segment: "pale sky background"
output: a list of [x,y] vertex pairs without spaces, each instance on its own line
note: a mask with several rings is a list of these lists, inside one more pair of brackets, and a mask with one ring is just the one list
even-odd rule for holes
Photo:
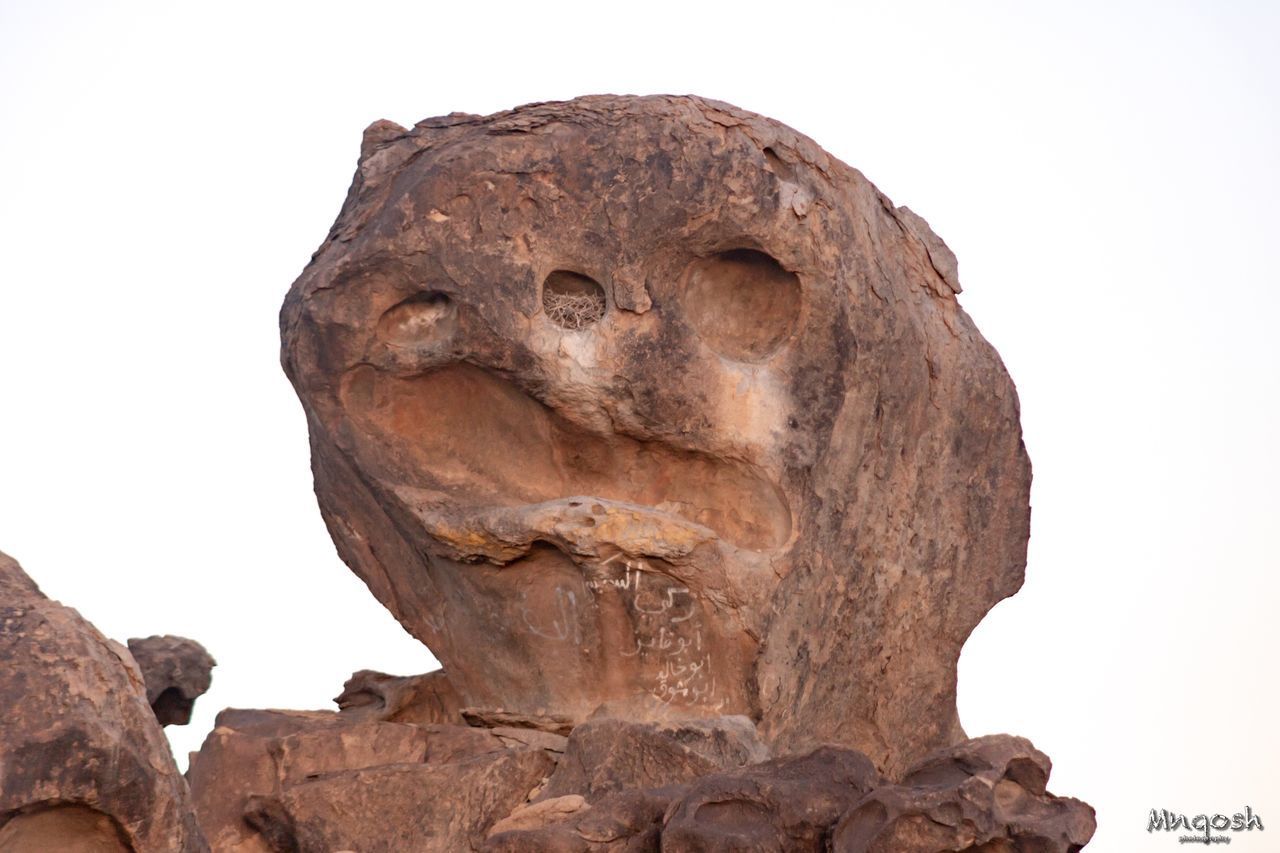
[[1234,837],[1233,851],[1280,850],[1280,578],[1280,257],[1280,4],[1237,2],[615,4],[466,4],[77,3],[2,1],[0,13],[0,542],[52,596],[71,604],[116,639],[172,632],[201,640],[221,664],[191,726],[168,729],[183,767],[223,706],[325,708],[354,669],[421,673],[435,665],[338,560],[314,504],[303,413],[278,365],[277,306],[336,216],[353,171],[362,128],[379,117],[407,124],[454,110],[484,114],[527,102],[600,92],[705,94],[779,119],[807,134],[926,218],[961,258],[962,303],[1002,355],[1020,391],[1026,440],[1036,472],[1027,585],[979,626],[961,659],[960,712],[970,735],[1007,731],[1029,737],[1056,762],[1050,789],[1092,802],[1101,826],[1090,851],[1179,850],[1174,836],[1146,833],[1148,809],[1231,813],[1251,804],[1268,829]]

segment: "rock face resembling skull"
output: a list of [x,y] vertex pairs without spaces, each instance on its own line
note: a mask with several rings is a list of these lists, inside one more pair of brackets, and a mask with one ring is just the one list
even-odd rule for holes
[[404,129],[383,121],[368,129],[356,178],[335,227],[289,294],[282,312],[283,362],[309,418],[317,496],[340,555],[407,629],[432,649],[467,705],[581,719],[606,701],[619,714],[748,714],[781,751],[834,741],[862,749],[888,773],[962,736],[955,711],[955,673],[960,647],[984,613],[1021,585],[1028,531],[1030,467],[1021,443],[1016,393],[999,360],[958,304],[954,257],[918,216],[892,204],[859,174],[792,130],[765,118],[698,98],[601,96],[525,107],[487,117],[456,114]]

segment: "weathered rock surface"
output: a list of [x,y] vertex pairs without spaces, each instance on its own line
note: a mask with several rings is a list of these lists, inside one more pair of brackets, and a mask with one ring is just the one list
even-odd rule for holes
[[653,853],[660,850],[663,818],[674,799],[684,790],[680,787],[673,786],[656,789],[631,789],[607,795],[595,803],[578,807],[579,798],[572,796],[543,800],[517,810],[507,819],[494,825],[482,850],[486,853],[532,853],[546,851],[565,853]]
[[717,771],[762,762],[769,757],[767,748],[759,741],[755,727],[748,718],[739,715],[705,719],[692,719],[669,722],[633,722],[608,718],[590,720],[576,727],[569,736],[564,755],[539,797],[555,798],[576,794],[593,803],[607,794],[634,788],[655,788],[690,781]]
[[954,708],[960,646],[984,614],[1023,581],[1030,469],[1021,441],[1016,393],[998,358],[960,307],[957,259],[926,223],[804,137],[773,121],[699,97],[599,97],[532,105],[487,117],[452,114],[407,129],[382,121],[367,129],[355,180],[332,231],[292,289],[281,313],[282,361],[307,413],[320,509],[343,559],[446,669],[417,677],[355,672],[330,712],[225,710],[191,764],[189,797],[156,723],[185,722],[214,662],[198,645],[167,636],[130,641],[140,665],[69,610],[47,601],[13,563],[0,555],[0,698],[11,711],[0,734],[0,850],[191,851],[205,849],[191,812],[218,853],[433,851],[772,851],[1045,853],[1080,849],[1095,828],[1088,805],[1048,794],[1049,760],[1024,740],[1003,735],[966,741]]
[[607,701],[631,719],[652,719],[655,702],[689,716],[748,715],[780,754],[832,743],[859,749],[891,776],[929,752],[964,739],[955,711],[955,668],[962,644],[983,615],[1022,583],[1028,527],[1030,467],[1021,442],[1016,393],[998,358],[957,303],[956,259],[918,215],[893,205],[860,174],[780,123],[699,97],[597,97],[523,107],[488,117],[452,114],[405,129],[384,121],[368,129],[354,183],[331,233],[293,287],[282,310],[282,360],[308,415],[318,501],[341,556],[397,618],[441,659],[462,707],[580,722]]
[[1056,797],[1045,790],[1051,767],[1049,759],[1023,738],[999,735],[974,739],[934,754],[909,771],[901,785],[878,788],[841,820],[832,837],[833,853],[930,853],[953,850],[980,850],[1004,853],[1075,853],[1088,842],[1097,828],[1093,809],[1079,800]]
[[1055,797],[1045,790],[1049,761],[1024,739],[1001,735],[970,740],[929,757],[897,785],[883,779],[866,756],[847,748],[824,747],[803,756],[776,759],[663,788],[633,788],[609,794],[593,803],[574,795],[544,799],[520,808],[493,826],[483,850],[495,853],[631,851],[641,853],[751,853],[803,851],[846,853],[946,853],[963,850],[996,853],[1065,853],[1082,849],[1094,832],[1093,810],[1076,800]]
[[191,639],[168,635],[128,639],[127,645],[143,676],[146,686],[147,699],[161,725],[187,725],[190,720],[195,700],[210,689],[212,669],[217,663],[201,644]]
[[105,638],[75,611],[47,599],[13,559],[0,553],[0,736],[0,849],[8,853],[45,853],[52,850],[104,853],[193,853],[208,850],[193,818],[186,787],[147,699],[142,677],[126,648]]
[[498,730],[437,723],[400,723],[341,712],[223,711],[201,750],[193,756],[189,777],[199,820],[215,850],[236,852],[353,850],[368,851],[451,851],[471,849],[482,841],[490,825],[507,816],[542,786],[552,771],[565,739],[537,731],[527,740]]
[[543,750],[506,750],[463,761],[443,764],[389,764],[365,770],[329,774],[285,788],[280,799],[260,822],[282,838],[292,838],[286,848],[304,853],[328,853],[339,850],[358,850],[370,853],[397,853],[408,850],[441,853],[477,849],[491,825],[523,803],[554,765],[553,759]]
[[423,724],[462,724],[460,700],[442,670],[415,676],[393,676],[368,670],[362,670],[353,674],[345,684],[342,692],[334,701],[339,707],[339,713],[352,718],[378,719],[384,721]]
[[714,851],[753,853],[757,851],[810,851],[825,853],[830,830],[842,814],[883,781],[865,755],[849,749],[825,747],[799,757],[784,758],[730,772],[716,774],[697,780],[667,813],[662,834],[662,850],[671,853]]

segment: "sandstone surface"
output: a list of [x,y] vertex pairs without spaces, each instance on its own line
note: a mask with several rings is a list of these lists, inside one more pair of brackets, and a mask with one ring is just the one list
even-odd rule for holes
[[105,638],[74,610],[46,598],[12,558],[0,553],[0,743],[0,849],[8,853],[45,853],[56,850],[72,853],[191,853],[208,850],[191,812],[186,784],[178,771],[147,697],[142,676],[125,646]]
[[368,128],[351,191],[328,237],[291,290],[281,311],[282,361],[307,413],[319,505],[341,555],[383,604],[439,657],[463,706],[580,722],[606,702],[635,719],[651,719],[655,701],[686,716],[747,715],[779,754],[832,742],[860,750],[889,775],[964,737],[955,712],[956,665],[962,644],[985,613],[1022,584],[1028,530],[1030,467],[1022,445],[1016,393],[999,359],[956,300],[959,284],[954,256],[916,213],[895,206],[864,177],[795,131],[761,116],[701,98],[595,96],[481,116],[455,114],[404,128],[382,121]]
[[181,637],[164,635],[129,639],[127,645],[144,678],[148,700],[161,725],[187,725],[190,721],[195,700],[210,689],[213,668],[217,663],[197,641]]
[[1001,735],[974,739],[937,752],[910,770],[900,785],[880,786],[843,817],[832,833],[832,853],[933,853],[950,850],[978,850],[1005,853],[1074,853],[1084,847],[1097,828],[1093,809],[1079,800],[1056,797],[1045,790],[1051,767],[1049,759],[1023,738]]
[[1021,585],[1028,537],[1030,468],[1021,440],[1016,392],[998,357],[960,307],[957,258],[926,222],[799,133],[763,117],[703,98],[594,96],[480,116],[454,114],[405,127],[378,121],[366,131],[353,184],[333,228],[289,293],[281,313],[282,361],[306,412],[319,507],[343,561],[445,668],[417,677],[355,672],[329,711],[223,710],[183,782],[156,723],[184,723],[214,661],[196,644],[167,636],[129,641],[140,664],[69,610],[46,600],[12,562],[0,557],[0,700],[15,710],[0,733],[0,850],[143,851],[258,853],[836,851],[840,853],[1070,853],[1093,835],[1093,809],[1047,792],[1050,761],[1027,741],[1004,734],[967,740],[955,710],[957,656],[978,620]]

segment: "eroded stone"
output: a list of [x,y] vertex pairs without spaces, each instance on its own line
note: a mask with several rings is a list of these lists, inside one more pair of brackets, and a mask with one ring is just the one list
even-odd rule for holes
[[211,674],[216,662],[200,643],[187,638],[167,635],[128,639],[127,645],[144,678],[148,700],[161,725],[187,725],[190,720],[195,700],[209,690],[211,683]]
[[102,853],[197,853],[208,849],[191,812],[187,790],[148,701],[142,675],[126,648],[104,637],[75,611],[47,599],[13,559],[0,553],[0,706],[5,712],[0,728],[0,849],[23,853],[56,850]]
[[1016,393],[998,358],[957,303],[956,259],[919,216],[890,202],[861,175],[781,123],[701,98],[596,96],[478,116],[426,120],[410,130],[381,122],[367,134],[354,183],[331,234],[292,289],[282,311],[282,360],[309,416],[317,496],[342,557],[398,619],[442,660],[462,706],[580,722],[607,701],[635,720],[655,719],[654,701],[685,716],[748,715],[784,753],[835,742],[864,751],[884,773],[897,774],[929,751],[964,739],[955,711],[955,667],[963,641],[990,607],[1021,585],[1028,528],[1029,465],[1021,444]]

